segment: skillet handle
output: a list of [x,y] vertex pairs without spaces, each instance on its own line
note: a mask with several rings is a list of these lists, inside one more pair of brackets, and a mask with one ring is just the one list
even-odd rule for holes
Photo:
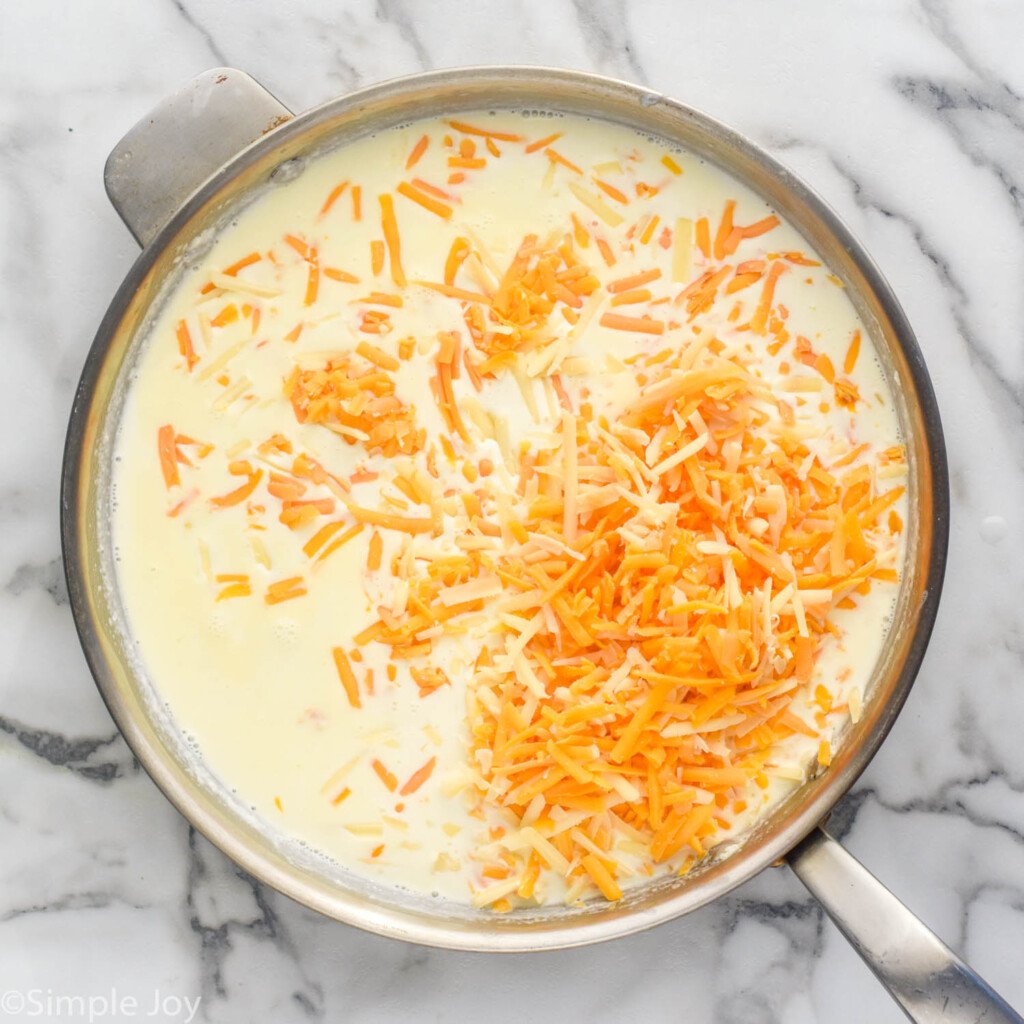
[[788,864],[811,893],[819,900],[830,917],[911,1020],[923,1024],[937,1022],[983,1024],[1024,1024],[1024,1019],[937,937],[829,834],[819,828],[802,841],[787,857]]
[[138,242],[145,247],[184,201],[211,175],[250,144],[291,117],[293,113],[246,73],[230,68],[217,68],[204,72],[162,102],[130,130],[113,149],[104,168],[104,186],[113,205]]

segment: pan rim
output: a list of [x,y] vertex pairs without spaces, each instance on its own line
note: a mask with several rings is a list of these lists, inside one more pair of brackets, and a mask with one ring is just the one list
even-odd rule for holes
[[[137,259],[114,296],[89,351],[70,414],[61,482],[61,535],[64,567],[74,620],[88,665],[108,709],[139,762],[188,822],[255,878],[302,904],[334,918],[386,936],[438,947],[482,951],[527,951],[578,946],[631,934],[690,912],[727,893],[785,855],[809,833],[859,777],[892,727],[920,668],[937,613],[948,547],[949,507],[948,468],[937,401],[912,327],[876,264],[837,215],[807,184],[745,137],[699,111],[646,88],[599,75],[531,65],[493,65],[427,72],[386,81],[329,101],[300,114],[242,151],[207,180],[162,228]],[[887,319],[905,362],[921,419],[930,470],[932,516],[927,570],[917,620],[892,692],[872,732],[866,734],[847,770],[750,857],[730,857],[736,867],[707,886],[698,885],[661,898],[650,907],[625,907],[616,913],[555,919],[540,926],[495,921],[489,925],[406,910],[395,904],[378,904],[313,885],[296,869],[271,862],[265,852],[234,834],[186,792],[163,754],[119,697],[99,632],[90,598],[83,528],[89,489],[83,485],[97,381],[139,284],[200,209],[275,145],[300,137],[318,124],[389,96],[409,97],[435,83],[514,83],[525,80],[532,85],[546,79],[578,89],[612,90],[641,107],[663,106],[681,118],[697,122],[767,168],[847,252]]]

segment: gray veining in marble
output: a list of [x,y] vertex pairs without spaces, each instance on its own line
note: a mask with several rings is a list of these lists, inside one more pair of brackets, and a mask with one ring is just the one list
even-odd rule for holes
[[[1024,6],[1009,2],[870,0],[858,3],[631,0],[294,0],[256,3],[239,0],[9,0],[0,9],[0,312],[7,397],[0,407],[0,607],[0,1021],[49,1018],[5,1001],[7,993],[135,996],[141,1009],[95,1019],[138,1019],[157,996],[202,997],[195,1019],[216,1022],[630,1020],[779,1024],[852,1024],[903,1019],[815,904],[785,870],[771,870],[709,908],[647,934],[586,950],[506,958],[436,952],[368,936],[305,911],[246,876],[188,827],[140,771],[95,692],[75,638],[59,563],[57,491],[64,426],[79,369],[106,302],[135,256],[134,244],[106,201],[100,180],[104,157],[126,128],[187,77],[218,63],[245,68],[297,110],[363,84],[418,70],[476,63],[522,62],[584,68],[642,82],[724,119],[762,144],[817,188],[866,243],[895,288],[919,336],[938,393],[949,444],[954,502],[950,565],[938,626],[918,683],[891,737],[831,822],[851,850],[1014,1003],[1024,1007],[1024,714],[1024,238]],[[172,1002],[161,1019],[184,1020]]]

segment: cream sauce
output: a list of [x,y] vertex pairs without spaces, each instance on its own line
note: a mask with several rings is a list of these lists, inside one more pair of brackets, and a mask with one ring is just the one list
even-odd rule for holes
[[[258,445],[277,432],[341,477],[379,462],[318,425],[298,424],[281,386],[293,369],[369,340],[391,353],[406,335],[425,340],[462,325],[459,302],[425,288],[409,287],[401,310],[359,302],[372,291],[394,292],[387,258],[379,276],[370,274],[370,243],[382,239],[379,195],[414,176],[449,190],[444,123],[421,123],[355,141],[311,162],[295,180],[267,190],[243,211],[171,296],[141,354],[124,412],[117,453],[114,518],[119,584],[138,651],[152,684],[184,732],[194,737],[205,762],[273,832],[304,843],[353,871],[382,882],[468,902],[481,823],[467,814],[466,665],[451,651],[451,685],[422,699],[400,663],[395,683],[387,681],[385,651],[369,644],[357,675],[373,669],[374,691],[357,710],[347,703],[330,654],[375,619],[374,580],[365,571],[370,529],[312,567],[302,547],[326,518],[294,532],[280,523],[262,488],[271,469],[287,461],[257,452]],[[459,234],[481,241],[499,269],[508,266],[525,234],[571,231],[570,213],[618,246],[628,223],[641,213],[661,218],[649,241],[607,268],[592,244],[583,254],[602,283],[657,265],[664,271],[657,292],[674,295],[709,262],[693,247],[683,281],[673,281],[673,248],[657,244],[663,227],[708,216],[713,233],[726,199],[737,199],[736,222],[748,224],[771,212],[755,194],[689,153],[672,151],[681,175],[662,164],[663,145],[618,126],[578,119],[502,113],[465,118],[533,139],[558,131],[557,152],[632,196],[639,180],[660,190],[626,208],[565,166],[504,142],[484,171],[467,170],[449,221],[398,195],[395,199],[408,280],[441,281],[448,247]],[[864,399],[855,415],[833,403],[824,420],[839,436],[870,444],[873,453],[900,442],[889,391],[849,300],[825,267],[792,265],[779,281],[775,299],[789,308],[788,328],[840,367],[854,331],[862,330],[862,351],[852,378]],[[853,609],[833,613],[844,635],[823,652],[815,671],[840,705],[865,689],[886,633],[895,587],[878,586]],[[594,402],[613,410],[619,397],[603,383],[607,356],[622,358],[652,344],[651,338],[601,327],[595,316],[570,353],[588,358],[593,371],[570,379],[570,389],[589,388]],[[543,387],[534,388],[544,423],[535,425],[516,382],[506,373],[476,396],[483,407],[505,419],[511,444],[545,434],[552,422]],[[397,392],[432,439],[442,430],[423,345],[395,374]],[[814,741],[796,736],[778,750],[776,779],[767,794],[752,789],[751,809],[731,829],[736,834],[773,799],[803,778],[817,751]],[[182,485],[167,491],[154,442],[163,424],[216,447],[205,459],[185,444],[194,466],[180,466]],[[231,459],[249,459],[265,476],[252,500],[267,511],[212,507],[208,498],[230,492],[246,480],[226,469]],[[743,259],[792,249],[816,258],[796,231],[786,224],[742,246]],[[370,764],[378,758],[401,784],[431,756],[438,764],[427,783],[405,799],[386,789]],[[317,243],[321,272],[317,300],[305,306],[308,263],[282,240],[286,233]],[[272,581],[302,576],[307,595],[269,606],[263,596]],[[569,189],[577,181],[627,222],[613,230]],[[741,342],[723,302],[702,324],[724,340]],[[252,250],[263,258],[205,294],[203,284]],[[381,338],[358,331],[368,308],[389,313],[392,331]],[[189,373],[176,342],[177,323],[185,321],[199,359]],[[230,303],[260,310],[255,331],[251,312],[224,326],[210,325]],[[251,596],[217,601],[234,573],[250,578]],[[427,131],[432,143],[412,172],[404,168],[413,145]],[[763,372],[772,385],[783,386],[779,357],[763,356]],[[354,486],[360,505],[374,505],[379,481]],[[501,447],[479,438],[479,455],[502,465]],[[351,284],[324,276],[323,268],[337,268],[361,279]],[[336,184],[350,182],[325,215],[320,210]],[[353,220],[352,184],[361,187],[361,220]],[[760,286],[736,294],[750,312]],[[398,541],[385,532],[385,562]],[[285,339],[301,323],[297,341]]]

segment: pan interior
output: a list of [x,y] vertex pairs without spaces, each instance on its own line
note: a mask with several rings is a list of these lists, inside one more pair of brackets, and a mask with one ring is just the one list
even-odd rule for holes
[[[327,914],[379,932],[439,945],[493,949],[548,948],[625,934],[703,905],[780,857],[816,823],[859,774],[896,715],[913,679],[933,617],[944,544],[945,516],[941,442],[931,394],[915,342],[884,282],[832,214],[791,176],[741,139],[695,112],[634,87],[581,75],[535,69],[484,69],[427,76],[387,84],[311,111],[255,144],[202,188],[142,255],[115,299],[89,358],[71,423],[65,484],[65,543],[72,600],[84,647],[105,699],[140,760],[183,813],[242,866],[278,889]],[[343,142],[416,119],[478,108],[554,111],[616,121],[690,150],[721,167],[760,194],[802,233],[843,282],[872,340],[890,388],[908,455],[909,509],[901,584],[892,628],[873,675],[862,719],[851,727],[828,772],[799,788],[740,840],[726,842],[684,878],[667,878],[630,892],[622,902],[495,915],[374,884],[337,866],[306,847],[271,837],[230,789],[206,769],[190,737],[183,735],[150,685],[128,630],[117,587],[109,510],[115,436],[141,348],[166,298],[241,208],[265,190],[299,175],[307,161]]]

